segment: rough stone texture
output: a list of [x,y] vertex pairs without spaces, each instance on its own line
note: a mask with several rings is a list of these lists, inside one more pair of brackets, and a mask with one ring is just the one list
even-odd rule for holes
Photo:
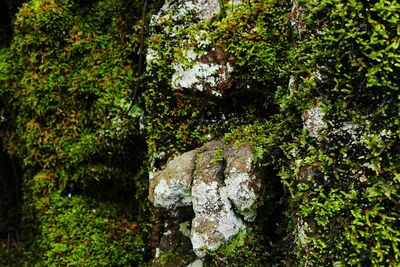
[[195,260],[195,261],[188,265],[188,267],[203,267],[203,263],[202,260],[198,259]]
[[165,169],[154,174],[154,175],[150,180],[149,200],[157,207],[161,207],[169,209],[175,209],[179,207],[190,206],[191,204],[191,187],[192,177],[195,161],[196,151],[194,150],[185,153],[175,158],[168,163]]
[[202,148],[197,157],[195,173],[192,190],[193,209],[195,213],[195,217],[192,222],[192,243],[194,252],[200,257],[204,256],[208,250],[212,251],[217,249],[220,245],[227,241],[237,234],[243,224],[241,219],[234,213],[232,206],[227,196],[225,188],[223,185],[223,177],[224,169],[223,162],[213,160],[217,148],[223,145],[219,142],[214,141],[207,144]]
[[[173,222],[169,222],[167,225],[167,230],[162,233],[157,251],[151,266],[154,267],[164,267],[171,266],[169,267],[183,266],[184,263],[193,261],[196,257],[193,252],[187,254],[187,250],[191,247],[191,242],[190,238],[186,236],[184,232],[182,232],[180,224]],[[181,256],[185,254],[185,257]]]
[[215,250],[222,244],[228,241],[238,233],[245,225],[243,220],[251,221],[255,218],[257,205],[261,195],[261,180],[254,170],[255,166],[254,158],[250,143],[246,143],[237,148],[231,145],[222,150],[223,160],[216,160],[216,155],[224,146],[222,141],[212,141],[199,148],[183,154],[170,161],[164,170],[158,171],[150,181],[150,190],[149,199],[158,207],[162,207],[172,211],[185,206],[192,205],[195,216],[192,220],[190,237],[194,251],[198,257],[203,257],[209,251]]
[[[206,31],[200,29],[191,40],[183,40],[184,45],[180,45],[180,52],[183,58],[177,58],[172,64],[172,68],[174,72],[171,78],[170,86],[176,90],[186,90],[203,92],[209,95],[220,97],[232,86],[232,76],[233,68],[228,61],[226,52],[222,48],[212,46]],[[187,28],[196,24],[197,20],[187,19],[193,14],[198,20],[211,19],[220,12],[219,0],[182,0],[178,1],[166,1],[158,14],[152,17],[150,24],[150,33],[155,34],[162,27],[164,35],[168,36],[170,40],[176,39],[180,30]],[[146,57],[147,66],[150,69],[151,64],[156,64],[160,56],[156,50],[150,48]],[[167,23],[170,27],[164,27]]]
[[231,74],[233,69],[229,63],[222,64],[208,63],[203,63],[199,62],[188,68],[184,64],[178,63],[173,66],[175,72],[172,77],[172,88],[179,90],[189,89],[193,89],[202,92],[204,91],[210,95],[221,97],[227,89],[231,86],[232,80]]
[[224,153],[224,157],[226,162],[225,177],[225,185],[228,197],[232,202],[241,215],[243,215],[244,219],[251,222],[255,217],[256,213],[254,205],[256,205],[261,192],[261,180],[256,175],[254,168],[254,156],[252,152],[250,143],[247,143],[236,149],[232,146],[228,146]]
[[228,62],[226,53],[222,48],[216,47],[212,47],[211,51],[206,51],[203,55],[199,56],[195,54],[192,50],[187,51],[186,58],[189,62],[194,62],[192,66],[190,67],[180,62],[175,63],[173,66],[175,72],[172,77],[172,88],[179,90],[189,89],[204,92],[208,94],[220,97],[223,96],[226,91],[228,91],[232,84],[232,78],[231,74],[233,69],[229,62]]

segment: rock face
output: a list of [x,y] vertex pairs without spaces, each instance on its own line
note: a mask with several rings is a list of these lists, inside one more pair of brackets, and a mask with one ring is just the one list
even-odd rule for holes
[[234,149],[233,147],[228,147],[225,151],[224,159],[226,159],[225,180],[225,185],[229,200],[232,202],[238,211],[243,216],[246,221],[251,221],[255,218],[256,214],[253,206],[257,198],[261,193],[261,186],[259,179],[256,175],[254,168],[254,156],[251,152],[251,147],[249,143],[246,143],[238,149]]
[[191,204],[191,185],[196,153],[194,150],[189,152],[185,153],[169,162],[163,172],[156,173],[150,180],[150,190],[149,199],[153,202],[156,207],[163,207],[169,209],[175,209],[179,207],[190,206]]
[[[150,24],[151,33],[155,35],[161,28],[165,37],[175,45],[179,46],[179,52],[175,55],[172,65],[173,72],[170,82],[172,89],[192,92],[197,91],[203,92],[209,95],[220,97],[231,88],[233,67],[228,61],[227,54],[225,50],[217,46],[213,46],[206,30],[198,30],[196,34],[189,39],[179,39],[179,32],[183,29],[187,29],[197,24],[199,20],[213,19],[220,11],[219,0],[198,0],[190,1],[181,0],[179,1],[166,1],[158,14],[152,17]],[[159,52],[153,49],[149,49],[146,58],[147,66],[156,65],[160,57]],[[171,26],[165,27],[166,23]]]
[[[227,146],[224,150],[222,141],[212,141],[197,149],[185,153],[175,158],[168,163],[165,169],[157,172],[150,181],[150,189],[149,198],[157,207],[161,207],[173,212],[178,208],[192,205],[195,216],[192,221],[191,232],[190,236],[194,252],[201,258],[209,251],[214,251],[222,244],[228,241],[240,231],[245,225],[244,221],[251,221],[255,218],[257,205],[261,194],[261,178],[256,173],[254,167],[255,163],[250,143],[246,143],[237,148],[232,145]],[[219,153],[222,153],[223,159],[217,160]]]

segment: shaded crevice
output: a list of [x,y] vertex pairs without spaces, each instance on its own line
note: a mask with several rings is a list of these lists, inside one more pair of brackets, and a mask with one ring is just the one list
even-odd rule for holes
[[21,170],[17,160],[8,155],[4,150],[2,145],[0,142],[0,240],[7,240],[8,244],[12,240],[19,242],[19,233],[21,226]]
[[289,199],[289,194],[282,183],[280,178],[276,172],[272,170],[267,170],[264,172],[266,178],[263,183],[264,191],[264,199],[263,204],[257,211],[256,225],[260,225],[264,240],[264,246],[268,252],[268,266],[297,266],[296,243],[293,233],[294,229],[291,225],[293,219],[289,217],[295,213],[290,212]]

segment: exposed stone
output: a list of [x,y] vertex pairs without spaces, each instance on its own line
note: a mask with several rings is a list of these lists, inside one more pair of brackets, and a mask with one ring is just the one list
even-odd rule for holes
[[195,175],[192,190],[193,209],[195,213],[195,217],[192,223],[192,241],[193,249],[197,256],[203,257],[207,251],[211,251],[215,250],[222,244],[230,239],[237,234],[243,224],[241,219],[233,212],[232,206],[227,196],[225,188],[223,186],[223,163],[219,161],[214,160],[216,149],[223,144],[214,141],[207,144],[203,147],[204,151],[200,152],[197,157]]
[[261,195],[261,180],[254,170],[255,166],[254,158],[250,143],[246,143],[239,147],[229,146],[221,152],[225,160],[216,160],[216,153],[223,149],[223,141],[212,141],[199,148],[183,154],[170,161],[164,170],[157,172],[150,181],[150,193],[149,198],[156,206],[165,208],[173,212],[178,208],[185,206],[192,205],[194,216],[191,227],[190,237],[195,254],[199,257],[205,256],[208,251],[213,251],[236,235],[239,231],[245,227],[243,220],[250,221],[255,218],[257,204]]
[[211,19],[220,12],[219,0],[192,0],[192,2],[196,8],[197,12],[197,16],[202,19]]
[[196,259],[195,261],[188,265],[188,267],[203,267],[203,263],[201,259]]
[[226,207],[226,208],[219,212],[212,214],[202,215],[198,215],[193,219],[192,226],[192,233],[191,240],[194,251],[198,257],[204,257],[208,251],[214,251],[219,248],[219,246],[228,241],[237,234],[243,225],[242,220],[234,213],[232,209],[227,209],[230,207]]
[[241,215],[243,215],[245,220],[252,221],[256,215],[256,211],[255,206],[261,194],[261,180],[256,175],[254,168],[255,163],[254,160],[254,155],[251,149],[251,146],[248,142],[236,149],[232,146],[228,146],[225,151],[224,156],[226,162],[225,177],[225,185],[228,197],[232,202]]
[[150,178],[149,193],[149,200],[157,207],[161,207],[172,210],[177,208],[191,205],[191,190],[192,176],[195,162],[196,150],[195,150],[184,153],[175,158],[168,163],[165,169],[154,174],[151,180]]
[[[212,47],[207,32],[203,30],[199,30],[190,40],[182,40],[184,43],[179,51],[183,57],[177,57],[172,66],[174,72],[171,78],[171,87],[176,90],[190,90],[200,91],[214,96],[221,97],[231,87],[232,81],[232,75],[233,68],[227,59],[227,54],[224,48],[216,47]],[[155,34],[161,31],[171,40],[178,39],[180,29],[184,29],[192,26],[196,24],[198,20],[211,19],[220,12],[219,0],[182,0],[178,1],[166,1],[158,14],[152,17],[150,24],[150,33]],[[146,57],[148,71],[152,64],[156,64],[160,56],[156,50],[150,48]]]
[[187,67],[182,63],[178,63],[173,66],[175,72],[172,77],[171,87],[177,90],[181,90],[190,89],[208,93],[208,94],[220,97],[223,96],[224,92],[230,87],[232,82],[232,78],[231,74],[233,70],[229,62],[223,64],[207,63],[196,63],[191,67]]

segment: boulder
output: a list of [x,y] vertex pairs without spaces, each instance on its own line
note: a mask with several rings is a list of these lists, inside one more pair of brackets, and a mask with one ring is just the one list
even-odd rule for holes
[[[236,235],[245,225],[244,221],[250,222],[255,218],[257,205],[260,201],[260,197],[262,193],[261,179],[255,170],[255,162],[250,143],[245,143],[237,148],[229,144],[225,149],[222,141],[212,141],[197,149],[184,153],[168,162],[164,170],[157,171],[150,180],[149,200],[157,207],[165,208],[175,215],[178,208],[192,205],[194,216],[192,220],[190,237],[194,252],[199,257],[205,256],[208,251],[213,251]],[[217,156],[222,153],[222,158]]]

